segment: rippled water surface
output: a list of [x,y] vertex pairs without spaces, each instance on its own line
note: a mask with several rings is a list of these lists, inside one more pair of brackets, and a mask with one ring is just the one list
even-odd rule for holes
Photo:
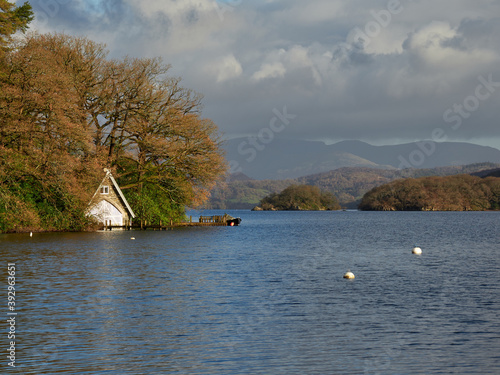
[[[7,262],[15,262],[17,283],[16,369],[7,366],[7,333],[0,338],[5,355],[0,356],[0,373],[41,374],[435,374],[451,373],[472,374],[500,374],[500,214],[492,212],[473,213],[282,212],[227,211],[244,219],[240,227],[191,228],[162,232],[117,232],[17,235],[0,235],[0,251],[6,292]],[[414,243],[424,249],[421,257],[410,254]],[[349,268],[357,277],[346,281],[342,276]],[[5,317],[7,312],[7,297],[5,293],[0,313]]]

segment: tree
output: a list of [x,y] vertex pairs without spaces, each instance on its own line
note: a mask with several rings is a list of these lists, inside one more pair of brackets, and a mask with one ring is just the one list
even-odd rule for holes
[[25,32],[29,24],[33,19],[33,14],[31,6],[27,1],[21,6],[17,7],[13,4],[5,0],[0,0],[0,59],[2,58],[11,40],[11,36],[18,31]]
[[2,162],[0,168],[0,188],[2,192],[4,213],[11,216],[12,212],[19,212],[27,219],[3,230],[17,230],[16,225],[36,229],[41,226],[47,229],[82,229],[87,223],[84,217],[84,212],[90,198],[89,186],[95,185],[97,171],[94,160],[85,157],[89,152],[92,139],[86,125],[85,116],[79,105],[79,95],[62,57],[41,43],[35,43],[29,37],[26,42],[14,51],[10,51],[6,56],[5,74],[0,83],[0,154]]

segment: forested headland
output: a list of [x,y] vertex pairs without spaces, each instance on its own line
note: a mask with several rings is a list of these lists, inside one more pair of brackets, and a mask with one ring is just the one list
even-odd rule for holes
[[341,208],[333,193],[321,191],[318,187],[309,185],[291,185],[279,193],[272,194],[262,199],[259,206],[253,209],[256,210],[296,210],[300,211],[309,210],[313,211],[324,210],[337,210]]
[[375,188],[365,194],[359,207],[362,210],[395,211],[473,211],[500,210],[500,177],[488,177],[484,178],[468,175],[454,175],[456,176],[411,178],[397,180]]
[[112,171],[138,218],[151,222],[183,219],[185,206],[195,206],[204,202],[213,186],[225,172],[226,166],[216,125],[210,120],[202,117],[202,95],[182,86],[180,78],[169,75],[170,66],[158,58],[136,58],[110,59],[104,45],[85,38],[58,34],[29,34],[14,40],[13,35],[26,30],[33,17],[29,3],[19,7],[4,0],[0,2],[0,232],[72,230],[85,230],[94,224],[85,216],[89,201],[104,176],[104,167]]

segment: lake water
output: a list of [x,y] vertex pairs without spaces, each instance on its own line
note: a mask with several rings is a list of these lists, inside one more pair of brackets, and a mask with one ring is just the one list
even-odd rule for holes
[[[0,340],[2,351],[0,369],[1,374],[324,374],[500,374],[500,212],[269,212],[227,211],[243,219],[240,227],[187,228],[161,232],[110,232],[19,235],[0,235],[0,249],[4,290],[0,312],[7,320],[7,263],[16,263],[16,369],[8,367],[7,322]],[[424,250],[421,256],[411,255],[414,243]],[[349,269],[357,276],[353,281],[341,276]]]

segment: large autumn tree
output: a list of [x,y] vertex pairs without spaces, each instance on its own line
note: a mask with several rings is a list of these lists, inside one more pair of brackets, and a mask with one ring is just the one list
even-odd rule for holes
[[82,117],[75,108],[69,79],[59,65],[47,51],[39,48],[31,49],[21,45],[18,49],[12,48],[12,36],[19,31],[24,32],[33,17],[31,6],[27,3],[18,7],[9,2],[0,0],[0,231],[16,231],[24,229],[36,229],[81,228],[85,221],[83,204],[84,198],[80,191],[74,189],[81,185],[77,175],[81,166],[79,161],[81,150],[86,147],[87,139],[86,134],[79,125]]
[[[150,221],[182,218],[185,205],[197,205],[206,199],[211,188],[224,172],[226,167],[219,143],[217,128],[213,122],[201,116],[201,95],[182,86],[179,78],[168,76],[170,67],[158,58],[109,60],[104,46],[87,39],[58,34],[42,35],[33,34],[27,37],[24,43],[7,54],[6,78],[1,81],[0,106],[0,151],[5,161],[2,176],[25,175],[44,191],[53,189],[56,181],[60,191],[69,193],[81,213],[105,166],[112,169],[139,217]],[[23,160],[23,173],[9,162]],[[0,186],[13,186],[0,181]],[[41,196],[42,201],[47,201],[47,197]]]
[[86,114],[79,106],[79,96],[62,58],[40,44],[33,43],[28,39],[26,43],[7,53],[5,60],[4,74],[0,82],[0,230],[8,231],[47,229],[82,229],[86,226],[85,213],[86,206],[90,198],[90,190],[97,182],[97,172],[101,167],[94,157],[90,156],[92,137],[86,126]]

